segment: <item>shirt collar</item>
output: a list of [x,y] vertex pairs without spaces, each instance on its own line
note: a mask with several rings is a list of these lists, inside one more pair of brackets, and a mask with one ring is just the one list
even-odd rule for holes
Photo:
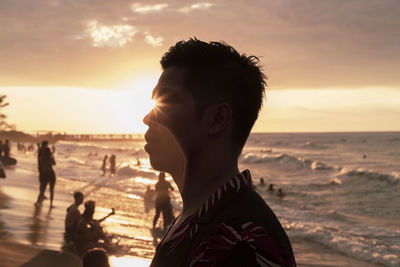
[[208,223],[215,216],[218,211],[224,207],[235,197],[241,192],[252,186],[252,182],[250,173],[251,172],[247,169],[242,172],[238,174],[224,184],[219,187],[207,200],[200,208],[195,214],[192,219],[192,223]]
[[[250,171],[247,169],[235,176],[227,182],[219,187],[207,200],[200,208],[200,209],[187,218],[174,232],[166,241],[169,245],[170,251],[180,243],[184,238],[191,238],[197,231],[201,224],[209,223],[219,211],[228,204],[234,198],[239,194],[247,189],[252,187],[252,183]],[[168,231],[164,238],[168,235]],[[159,243],[163,243],[164,239]]]

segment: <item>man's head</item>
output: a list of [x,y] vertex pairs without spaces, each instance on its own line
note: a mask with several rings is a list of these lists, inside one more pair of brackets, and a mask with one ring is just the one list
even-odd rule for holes
[[42,146],[43,147],[47,147],[48,146],[48,142],[49,141],[45,140],[44,141],[43,140],[41,144]]
[[86,252],[83,258],[83,267],[110,267],[107,255],[104,249],[100,248],[95,248]]
[[78,191],[74,193],[74,197],[75,203],[79,205],[83,203],[84,197],[83,193],[82,193]]
[[[256,57],[238,53],[235,49],[224,43],[216,42],[206,43],[193,38],[188,41],[181,41],[171,47],[161,60],[161,64],[164,71],[153,93],[153,98],[158,102],[158,106],[143,119],[150,126],[145,140],[158,141],[155,132],[152,128],[152,121],[167,127],[178,143],[186,157],[193,151],[204,146],[205,134],[209,137],[219,137],[223,140],[229,139],[230,154],[235,158],[239,156],[257,117],[263,101],[266,83],[265,78],[260,69],[259,62]],[[152,162],[152,146],[148,146],[148,151]]]

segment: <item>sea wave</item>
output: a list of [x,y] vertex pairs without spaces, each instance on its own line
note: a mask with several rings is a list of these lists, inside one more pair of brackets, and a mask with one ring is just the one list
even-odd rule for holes
[[312,170],[330,170],[335,168],[329,165],[322,162],[310,160],[284,154],[269,156],[271,155],[262,155],[264,154],[259,155],[251,153],[249,153],[242,156],[241,161],[243,163],[277,163],[283,165],[290,165],[295,167],[299,169],[303,169],[306,168]]
[[[368,225],[345,214],[332,210],[327,211],[323,213],[307,210],[289,210],[285,207],[285,212],[292,213],[291,216],[295,216],[296,220],[287,221],[281,220],[285,228],[292,239],[300,238],[310,242],[316,243],[333,250],[365,261],[392,266],[398,266],[395,264],[400,264],[400,246],[397,245],[399,241],[399,236],[394,235],[390,230],[385,227]],[[314,218],[312,221],[308,218]]]
[[339,176],[343,176],[356,177],[365,178],[373,180],[378,180],[387,182],[395,185],[399,183],[400,181],[400,173],[398,172],[392,172],[391,174],[381,173],[376,171],[370,170],[366,170],[361,168],[349,170],[345,168],[344,168]]
[[125,166],[118,169],[118,176],[137,176],[149,178],[154,178],[155,176],[156,175],[152,172],[148,172],[136,169],[137,168],[133,168],[130,166]]
[[302,146],[303,148],[314,149],[327,149],[328,147],[323,145],[308,141],[303,145]]

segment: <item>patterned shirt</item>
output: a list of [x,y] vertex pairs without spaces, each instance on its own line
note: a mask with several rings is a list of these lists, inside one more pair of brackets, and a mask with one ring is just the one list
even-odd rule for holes
[[290,242],[286,234],[275,215],[265,202],[252,188],[250,172],[245,170],[220,187],[208,199],[199,210],[186,219],[173,233],[167,233],[158,246],[151,267],[168,266],[286,266],[296,266]]

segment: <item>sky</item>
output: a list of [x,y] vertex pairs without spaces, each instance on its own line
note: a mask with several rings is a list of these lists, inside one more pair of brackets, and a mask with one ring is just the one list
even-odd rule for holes
[[379,131],[400,130],[400,6],[397,0],[223,0],[205,2],[199,1],[55,0],[0,0],[0,93],[8,95],[10,106],[4,109],[9,121],[24,131],[50,130],[72,132],[142,132],[146,129],[141,119],[152,106],[151,93],[161,72],[159,61],[163,53],[177,41],[195,37],[207,41],[225,41],[242,53],[259,56],[268,79],[267,100],[253,131],[260,132],[361,131]]

